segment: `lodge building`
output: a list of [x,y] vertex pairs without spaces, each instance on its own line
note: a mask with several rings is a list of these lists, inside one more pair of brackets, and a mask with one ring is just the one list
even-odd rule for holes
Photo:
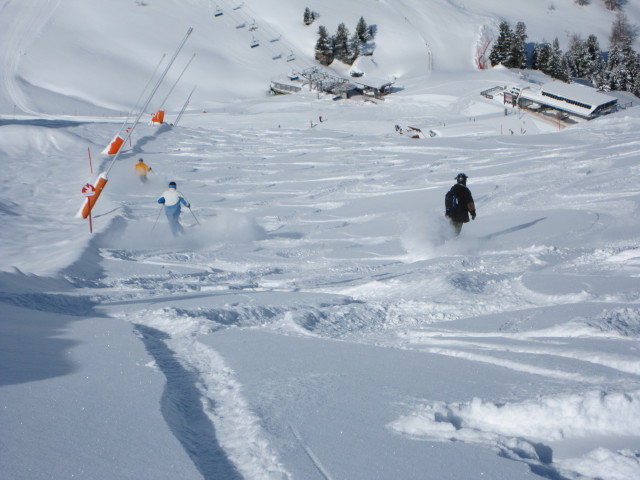
[[564,114],[572,115],[589,120],[605,114],[615,112],[618,107],[618,99],[590,87],[574,83],[570,84],[558,81],[553,81],[538,87],[527,87],[515,90],[513,100],[520,107],[538,111],[551,109]]

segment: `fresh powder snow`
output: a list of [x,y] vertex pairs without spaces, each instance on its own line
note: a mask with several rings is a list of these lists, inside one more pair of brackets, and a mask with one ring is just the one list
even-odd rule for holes
[[[640,475],[640,98],[610,91],[626,108],[591,121],[560,119],[504,105],[504,92],[551,81],[539,72],[478,68],[502,21],[526,23],[529,43],[558,41],[565,50],[572,34],[597,36],[604,52],[615,15],[598,0],[580,7],[572,0],[533,2],[521,0],[381,0],[365,2],[270,0],[5,0],[0,3],[0,158],[3,169],[0,215],[0,476],[4,479],[350,479],[633,480]],[[324,69],[313,57],[320,24],[333,34],[341,22],[353,33],[360,17],[376,29],[369,56],[360,56],[352,66],[336,62]],[[343,100],[311,88],[298,74],[313,69],[373,86],[391,84],[392,93],[380,99],[362,95]],[[478,214],[455,238],[444,214],[444,195],[464,171]],[[191,204],[180,216],[186,233],[174,239],[158,200],[172,180]],[[108,169],[108,181],[87,220],[76,214],[86,200],[80,190]],[[102,153],[117,133],[127,134],[137,114],[142,117],[116,158]],[[269,95],[272,80],[301,88],[292,95]],[[640,3],[629,0],[623,8],[631,24],[640,25]],[[142,183],[133,168],[141,157],[153,169]],[[174,63],[152,97],[151,90],[176,52]],[[302,22],[305,6],[319,15],[309,27]],[[166,123],[151,124],[151,116],[162,107]]]

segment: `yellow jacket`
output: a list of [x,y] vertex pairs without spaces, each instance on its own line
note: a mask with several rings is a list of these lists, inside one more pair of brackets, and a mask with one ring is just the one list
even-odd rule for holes
[[135,172],[139,175],[142,176],[146,175],[147,173],[151,171],[151,167],[150,167],[140,160],[134,167]]

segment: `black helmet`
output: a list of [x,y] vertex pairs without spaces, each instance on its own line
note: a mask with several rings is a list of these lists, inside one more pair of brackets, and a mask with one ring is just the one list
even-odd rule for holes
[[176,188],[177,184],[176,186],[176,182],[172,181],[168,184],[169,188]]
[[467,178],[468,178],[466,174],[462,173],[459,173],[455,178],[458,184],[466,185]]
[[143,162],[143,158],[139,158],[139,162]]

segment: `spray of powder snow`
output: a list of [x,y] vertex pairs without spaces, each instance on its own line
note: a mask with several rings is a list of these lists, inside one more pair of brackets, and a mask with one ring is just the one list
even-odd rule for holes
[[158,211],[155,218],[147,217],[143,220],[126,220],[122,217],[115,219],[108,230],[101,235],[100,246],[108,248],[128,250],[177,249],[201,250],[209,248],[217,244],[226,243],[241,244],[263,239],[267,236],[264,229],[258,225],[254,218],[237,212],[227,211],[219,211],[216,216],[205,217],[185,209],[181,215],[181,220],[185,233],[176,237],[171,234],[166,218],[162,211]]
[[464,227],[460,236],[456,237],[449,221],[445,216],[436,212],[412,212],[405,215],[401,221],[404,225],[404,231],[401,237],[401,242],[407,253],[407,261],[412,262],[426,260],[444,255],[470,254],[478,249],[478,239],[465,236]]

